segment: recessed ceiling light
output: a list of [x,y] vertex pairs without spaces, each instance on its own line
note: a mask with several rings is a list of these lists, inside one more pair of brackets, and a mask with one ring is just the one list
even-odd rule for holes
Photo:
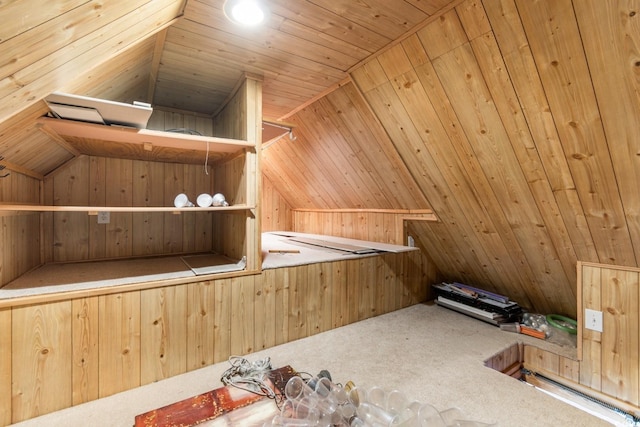
[[223,8],[224,12],[228,19],[237,24],[245,26],[255,26],[263,22],[266,17],[266,7],[258,0],[226,0]]

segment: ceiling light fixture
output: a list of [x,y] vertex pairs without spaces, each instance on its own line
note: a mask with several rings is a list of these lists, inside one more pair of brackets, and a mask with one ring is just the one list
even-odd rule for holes
[[258,0],[226,0],[223,9],[225,14],[228,19],[237,24],[244,26],[256,26],[263,22],[266,18],[267,12],[266,8],[262,2]]

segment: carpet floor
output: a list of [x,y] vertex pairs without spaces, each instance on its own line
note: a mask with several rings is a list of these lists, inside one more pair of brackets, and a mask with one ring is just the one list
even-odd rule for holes
[[[602,426],[611,424],[552,397],[531,386],[484,366],[485,360],[519,341],[529,344],[544,346],[549,344],[530,337],[501,331],[496,327],[432,304],[418,304],[413,306],[245,356],[251,362],[269,357],[274,368],[289,365],[297,370],[316,374],[326,368],[336,382],[352,381],[359,387],[379,386],[386,390],[400,390],[411,400],[430,404],[441,411],[456,406],[468,419],[503,426]],[[16,426],[132,426],[136,415],[221,387],[220,376],[230,365],[227,361],[91,402],[22,422]],[[576,350],[559,347],[556,352],[570,354]]]

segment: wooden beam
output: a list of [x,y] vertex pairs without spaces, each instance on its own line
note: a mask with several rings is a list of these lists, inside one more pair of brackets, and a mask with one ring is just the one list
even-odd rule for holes
[[167,27],[161,31],[157,33],[156,38],[153,54],[148,84],[147,99],[147,103],[152,103],[154,97],[159,68],[167,32]]
[[[5,166],[5,170],[9,170],[23,174],[39,180],[44,179],[44,176],[32,170],[13,163],[2,160],[0,163]],[[7,172],[0,172],[0,175],[3,175]]]

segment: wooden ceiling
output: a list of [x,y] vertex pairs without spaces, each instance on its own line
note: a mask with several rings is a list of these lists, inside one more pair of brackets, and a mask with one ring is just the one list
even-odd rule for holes
[[68,143],[44,133],[37,120],[48,110],[42,99],[55,90],[126,102],[145,100],[166,111],[187,110],[206,120],[223,104],[244,72],[263,76],[263,109],[265,120],[283,119],[296,126],[296,141],[285,137],[263,150],[261,169],[267,182],[292,209],[370,208],[433,209],[440,222],[414,224],[411,229],[444,276],[502,292],[537,310],[575,315],[576,285],[575,265],[578,260],[632,266],[640,265],[639,132],[640,0],[268,0],[272,12],[266,26],[250,32],[235,27],[222,17],[223,0],[60,0],[44,9],[37,0],[0,2],[0,152],[14,179],[41,178],[80,153]]
[[270,11],[267,23],[253,30],[236,26],[226,19],[223,12],[224,0],[116,0],[105,2],[94,0],[61,0],[44,9],[38,0],[24,0],[19,2],[0,2],[0,13],[3,23],[0,33],[0,152],[13,169],[40,178],[80,153],[70,150],[63,141],[44,134],[35,122],[48,111],[43,99],[52,92],[59,91],[123,102],[148,101],[157,109],[186,111],[210,118],[224,103],[245,73],[263,77],[263,116],[265,120],[276,121],[287,117],[339,86],[360,63],[430,19],[449,5],[451,0],[360,0],[265,0]]
[[167,30],[158,60],[157,75],[153,88],[152,103],[157,106],[168,107],[211,115],[219,108],[243,73],[248,72],[263,76],[263,110],[265,119],[274,120],[285,117],[312,99],[334,87],[348,76],[347,72],[369,56],[377,52],[420,24],[450,2],[450,0],[372,0],[363,1],[343,0],[266,0],[269,11],[267,23],[254,29],[240,27],[226,19],[223,12],[224,0],[189,0],[181,18]]

